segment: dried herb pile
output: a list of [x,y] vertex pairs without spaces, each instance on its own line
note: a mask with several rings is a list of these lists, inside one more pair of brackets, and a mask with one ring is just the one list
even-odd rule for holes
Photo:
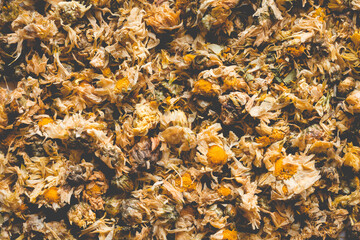
[[0,170],[0,239],[174,239],[178,240],[199,239],[223,240],[250,239],[360,239],[360,131],[360,0],[264,0],[260,1],[220,0],[130,1],[110,0],[63,1],[57,0],[14,0],[0,2]]

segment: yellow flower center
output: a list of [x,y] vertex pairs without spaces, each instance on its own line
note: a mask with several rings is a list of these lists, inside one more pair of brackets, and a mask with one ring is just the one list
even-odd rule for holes
[[193,181],[190,174],[189,173],[185,173],[181,178],[177,178],[175,182],[176,186],[181,187],[182,189],[182,191],[191,191],[195,189],[196,185]]
[[41,127],[42,127],[50,123],[53,123],[54,122],[53,119],[49,118],[43,118],[38,122],[38,126]]
[[116,82],[115,86],[115,90],[117,93],[126,92],[130,84],[130,80],[129,82],[128,78],[125,77],[121,79]]
[[232,192],[231,189],[223,186],[222,186],[217,190],[219,194],[225,197],[229,196],[231,193]]
[[286,185],[285,184],[282,188],[283,193],[286,195],[288,194],[288,189]]
[[255,142],[262,144],[263,147],[265,147],[271,144],[281,140],[284,138],[285,134],[281,131],[277,129],[273,129],[271,135],[268,136],[264,136],[256,138]]
[[56,187],[52,187],[50,188],[44,192],[44,196],[43,194],[45,200],[49,203],[56,203],[60,201],[60,196],[58,192],[58,188]]
[[223,240],[235,240],[239,239],[237,237],[237,231],[233,230],[230,230],[226,229],[225,231],[224,229],[223,236]]
[[197,81],[194,86],[193,92],[196,94],[207,96],[216,96],[216,92],[212,87],[212,83],[203,79],[202,79],[198,81]]
[[188,54],[183,57],[184,61],[189,63],[189,62],[193,61],[193,59],[197,56],[193,54]]
[[105,77],[109,77],[111,74],[111,69],[109,68],[105,68],[102,72]]
[[280,180],[285,180],[291,178],[297,171],[298,166],[288,163],[287,164],[283,164],[283,159],[278,159],[275,164],[275,168],[274,175]]
[[291,55],[295,57],[299,57],[304,53],[305,49],[305,47],[301,45],[300,47],[289,47],[287,48],[287,52]]
[[228,156],[223,148],[220,147],[216,145],[214,145],[210,147],[207,154],[208,162],[213,165],[222,165],[226,163],[227,162]]
[[359,46],[360,42],[360,30],[356,30],[354,34],[350,37],[351,41],[356,45],[354,46]]

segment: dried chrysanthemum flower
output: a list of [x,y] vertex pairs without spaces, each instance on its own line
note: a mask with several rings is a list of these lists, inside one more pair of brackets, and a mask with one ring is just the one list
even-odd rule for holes
[[135,135],[139,136],[143,136],[147,134],[149,130],[155,127],[159,120],[159,113],[155,102],[147,102],[143,99],[142,103],[137,104],[135,107],[135,112],[134,114],[135,118],[133,124],[133,131]]
[[75,240],[74,236],[71,233],[66,224],[64,220],[60,220],[62,221],[55,221],[47,222],[45,225],[46,230],[44,232],[44,238],[47,239],[51,240],[64,239]]
[[220,87],[216,84],[214,84],[206,80],[202,79],[201,79],[194,83],[193,93],[197,95],[200,95],[208,97],[213,97],[217,96],[220,92]]
[[[357,22],[360,0],[302,1],[282,0],[242,1],[237,0],[161,1],[88,0],[84,1],[38,0],[0,2],[0,203],[0,235],[6,239],[71,239],[75,238],[124,239],[288,239],[337,238],[342,230],[355,240],[360,231],[359,196],[359,111],[360,33]],[[60,215],[67,210],[66,204],[70,208],[67,222],[50,215],[56,209]]]
[[344,158],[343,156],[344,165],[353,168],[354,171],[358,172],[360,169],[360,147],[356,146],[352,146],[354,145],[351,143],[346,146],[345,153]]
[[64,24],[72,24],[81,19],[84,15],[91,7],[91,6],[86,7],[80,3],[76,1],[72,1],[68,2],[59,2],[57,5],[57,10],[60,17]]
[[151,26],[156,33],[163,33],[180,28],[182,25],[182,23],[180,23],[180,11],[175,12],[173,9],[171,9],[167,3],[165,3],[157,7],[152,5],[151,8],[147,11],[147,15],[145,17],[145,21],[147,25]]
[[48,189],[43,193],[43,196],[45,200],[46,201],[50,204],[55,203],[59,203],[60,199],[60,194],[59,196],[58,188],[56,187],[52,187]]
[[122,203],[124,200],[125,199],[115,196],[114,197],[110,197],[106,198],[104,206],[106,213],[113,217],[121,213],[121,209]]
[[75,165],[69,166],[68,173],[66,179],[69,184],[73,186],[77,186],[85,183],[86,181],[89,177],[91,173],[92,168],[93,168],[92,164],[84,162],[83,163]]
[[89,225],[95,222],[96,218],[96,215],[92,210],[90,205],[84,202],[80,202],[80,203],[75,205],[71,207],[67,214],[70,224],[74,224],[81,228],[85,228]]
[[349,112],[352,113],[359,113],[360,111],[360,92],[359,90],[355,90],[349,94],[345,101],[349,104],[348,109]]
[[266,185],[268,184],[272,186],[272,199],[281,199],[283,200],[292,198],[294,195],[303,193],[306,194],[306,190],[313,186],[316,181],[320,179],[320,172],[315,168],[314,161],[310,161],[313,155],[307,156],[293,156],[289,155],[284,158],[281,158],[276,161],[274,165],[271,169],[273,170],[272,174],[266,174],[262,175],[260,182]]
[[196,137],[194,133],[188,128],[181,127],[177,126],[172,126],[174,127],[169,127],[159,134],[159,139],[164,141],[170,145],[175,147],[179,149],[179,152],[184,151],[188,151],[191,149],[196,147]]
[[111,184],[115,186],[115,187],[123,192],[130,192],[134,190],[134,184],[131,178],[126,174],[122,175],[123,176],[113,178],[113,181],[112,179]]
[[94,210],[100,210],[104,209],[104,201],[102,197],[106,192],[109,187],[108,182],[108,181],[103,173],[99,171],[94,171],[92,175],[88,178],[89,183],[87,183],[84,191],[83,192],[83,198],[84,200],[89,202],[91,206]]
[[340,94],[346,94],[350,92],[355,86],[355,81],[352,77],[348,77],[346,78],[342,81],[340,82],[338,86],[338,90]]
[[153,169],[154,168],[154,164],[159,161],[161,157],[161,153],[158,146],[158,142],[159,143],[156,139],[152,139],[142,138],[130,151],[130,155],[129,159],[132,166],[133,171],[146,170],[148,171]]
[[120,208],[120,212],[123,220],[124,221],[130,224],[139,224],[143,222],[147,217],[147,210],[145,206],[140,201],[136,199],[131,198],[123,201]]

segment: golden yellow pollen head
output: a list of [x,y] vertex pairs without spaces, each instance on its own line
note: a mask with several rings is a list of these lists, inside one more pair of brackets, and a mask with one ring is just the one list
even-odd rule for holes
[[121,79],[116,82],[115,87],[115,91],[118,93],[125,92],[127,91],[130,84],[130,80],[129,82],[128,78],[125,77]]
[[212,83],[206,80],[202,79],[198,81],[197,81],[194,86],[193,92],[196,94],[210,97],[212,96],[216,96],[217,94],[217,92],[213,89],[212,84]]
[[280,159],[276,161],[275,165],[275,169],[274,174],[277,179],[281,180],[285,180],[291,178],[297,171],[298,166],[288,163],[287,164],[283,164],[283,159]]
[[217,188],[218,193],[222,196],[226,197],[230,195],[232,193],[231,189],[223,186],[221,186],[218,190]]
[[226,163],[228,158],[228,156],[223,148],[220,147],[216,145],[212,145],[208,150],[207,156],[208,162],[212,165],[222,165]]
[[38,126],[41,127],[42,127],[50,123],[53,123],[54,122],[53,119],[49,118],[43,118],[38,122]]
[[233,230],[230,230],[226,229],[225,231],[224,229],[223,236],[223,240],[236,240],[238,239],[237,235],[237,231]]
[[285,184],[282,188],[282,190],[285,195],[288,194],[288,189],[286,185]]
[[181,178],[177,178],[175,182],[176,186],[181,187],[182,189],[182,191],[191,191],[195,189],[196,185],[193,181],[190,174],[189,173],[185,173]]
[[48,189],[44,192],[44,194],[43,195],[45,200],[49,203],[58,203],[60,200],[60,196],[58,192],[58,188],[56,187],[52,187]]
[[300,47],[289,47],[287,48],[287,52],[291,55],[295,57],[298,57],[302,56],[303,52],[304,54],[305,48],[305,47],[301,45]]

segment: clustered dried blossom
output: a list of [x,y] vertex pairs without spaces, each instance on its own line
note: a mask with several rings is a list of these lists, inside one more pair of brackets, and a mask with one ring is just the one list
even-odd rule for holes
[[360,0],[297,1],[291,0],[196,0],[155,1],[89,0],[13,0],[0,2],[0,239],[175,239],[179,240],[198,239],[224,240],[247,239],[360,239],[360,77],[360,28],[357,20],[360,9]]

